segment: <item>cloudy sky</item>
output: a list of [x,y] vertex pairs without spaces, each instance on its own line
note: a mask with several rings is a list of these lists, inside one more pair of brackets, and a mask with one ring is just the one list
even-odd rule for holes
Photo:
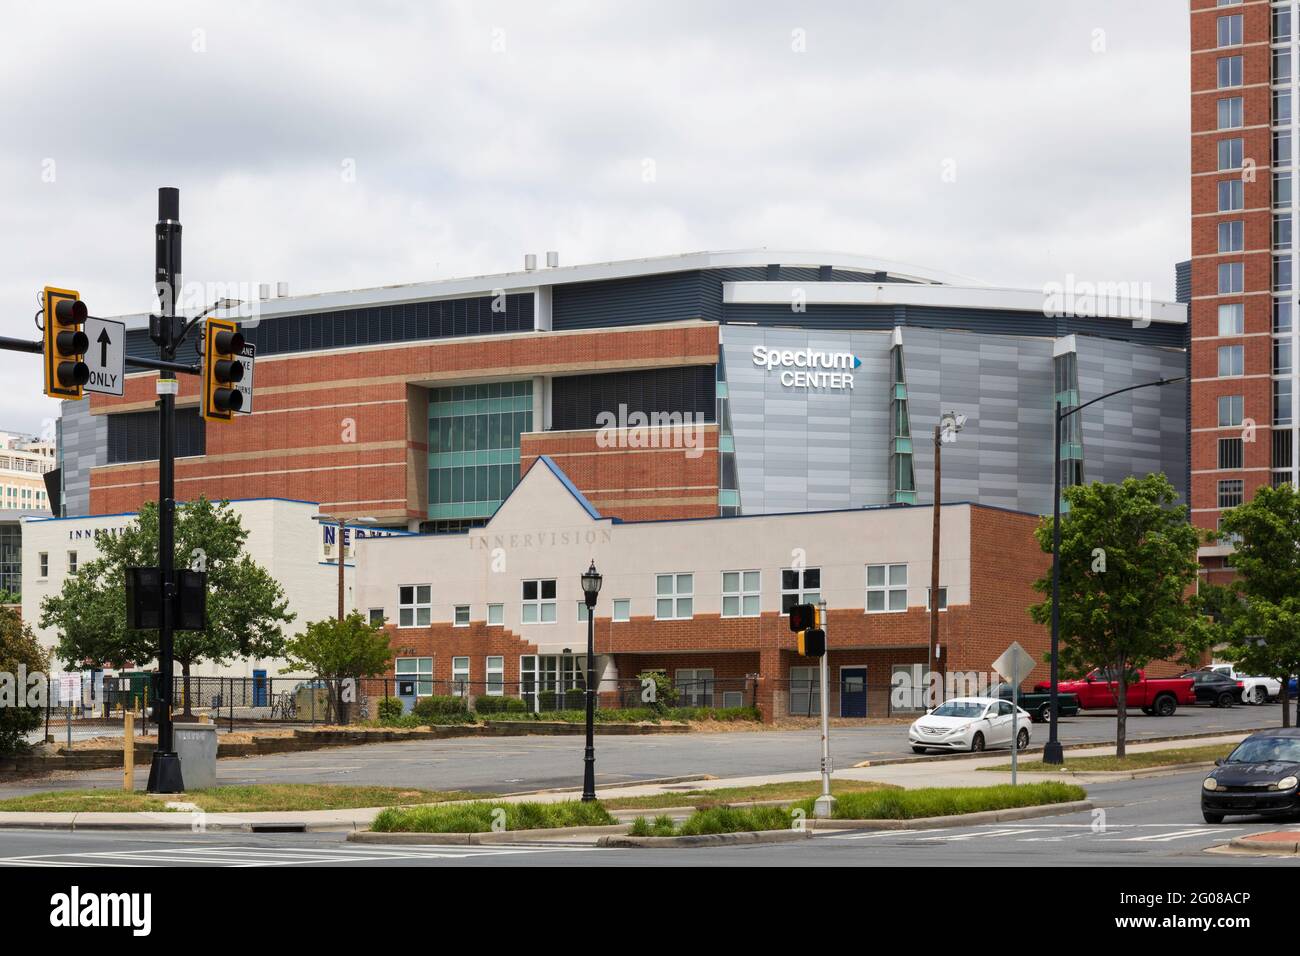
[[[7,0],[0,47],[0,334],[33,337],[36,294],[45,283],[79,289],[97,315],[142,311],[150,307],[157,186],[181,187],[186,280],[252,283],[285,279],[295,294],[519,269],[525,252],[558,249],[565,264],[701,250],[766,246],[842,250],[922,264],[999,284],[1035,287],[1065,278],[1148,281],[1157,297],[1173,298],[1173,263],[1189,254],[1187,25],[1186,0],[906,0],[690,2],[368,2],[74,3]],[[35,432],[58,408],[42,397],[38,358],[0,352],[0,427]]]

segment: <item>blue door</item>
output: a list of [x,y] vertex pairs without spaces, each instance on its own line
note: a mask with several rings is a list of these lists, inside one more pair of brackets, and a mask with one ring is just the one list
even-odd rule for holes
[[253,707],[266,707],[268,698],[267,673],[265,670],[253,670]]
[[866,667],[843,667],[840,672],[840,700],[842,717],[867,717],[866,677],[867,673]]

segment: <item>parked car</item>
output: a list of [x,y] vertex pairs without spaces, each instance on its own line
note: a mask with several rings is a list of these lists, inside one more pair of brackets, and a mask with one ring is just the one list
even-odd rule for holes
[[1193,687],[1197,703],[1208,703],[1215,707],[1227,707],[1243,701],[1244,683],[1216,670],[1198,669],[1181,676],[1193,679]]
[[1243,685],[1242,701],[1246,703],[1262,704],[1271,698],[1279,698],[1281,691],[1281,681],[1275,678],[1245,675],[1237,671],[1234,664],[1214,664],[1209,669],[1225,674],[1235,680],[1240,681]]
[[[990,697],[963,697],[951,699],[914,721],[909,730],[909,741],[915,753],[937,750],[981,752],[990,747],[1010,747],[1012,742],[1013,706],[1009,701]],[[1016,742],[1019,750],[1029,746],[1031,715],[1021,707],[1016,720]]]
[[1296,793],[1300,783],[1300,728],[1264,730],[1247,737],[1227,757],[1216,762],[1216,769],[1204,778],[1201,790],[1201,807],[1204,820],[1212,824],[1221,823],[1227,815],[1255,815],[1278,816],[1300,812],[1300,799]]
[[[1021,691],[1017,698],[1019,706],[1030,714],[1033,721],[1041,723],[1050,721],[1050,689],[1045,692],[1035,691],[1027,692]],[[1077,695],[1070,693],[1062,693],[1058,692],[1058,717],[1076,716],[1080,709]],[[990,688],[989,696],[1009,701],[1013,700],[1013,689],[1010,684],[1000,683]]]
[[[1143,669],[1138,669],[1128,683],[1126,698],[1128,708],[1139,708],[1147,715],[1171,716],[1180,704],[1190,705],[1196,702],[1192,678],[1147,678]],[[1082,710],[1115,708],[1118,700],[1118,681],[1110,668],[1096,668],[1080,680],[1058,682],[1058,690],[1076,694]],[[1046,683],[1039,683],[1034,689],[1041,692],[1050,689]]]

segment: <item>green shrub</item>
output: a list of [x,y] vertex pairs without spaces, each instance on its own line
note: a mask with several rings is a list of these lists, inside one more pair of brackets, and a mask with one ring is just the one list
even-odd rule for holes
[[652,823],[642,816],[635,817],[628,835],[640,837],[671,836],[676,835],[676,826],[672,818],[667,815],[658,815]]
[[421,719],[428,720],[442,716],[466,714],[468,709],[466,699],[462,697],[443,695],[434,695],[419,698],[413,708],[412,714]]
[[564,705],[565,709],[574,710],[583,710],[585,714],[586,702],[586,694],[585,690],[573,688],[568,690],[564,693]]
[[618,823],[599,802],[568,801],[552,803],[495,803],[481,802],[436,804],[407,808],[385,808],[374,820],[371,829],[377,832],[462,833],[492,831],[494,822],[503,820],[506,831],[577,826],[612,825]]
[[[659,671],[645,671],[638,675],[638,679],[643,682],[647,680],[653,681],[654,695],[652,700],[644,701],[648,708],[657,712],[661,712],[671,707],[676,701],[678,695],[673,683],[666,673]],[[644,698],[644,688],[642,694]]]
[[475,698],[474,709],[478,714],[488,714],[505,713],[509,714],[524,713],[527,709],[525,701],[519,698],[502,696],[485,696]]
[[557,695],[555,691],[549,690],[545,690],[538,693],[539,709],[545,711],[552,711],[556,709],[557,699]]
[[[840,819],[912,819],[1069,802],[1085,799],[1086,793],[1081,787],[1054,781],[1040,783],[983,787],[933,788],[852,792],[837,797],[833,817]],[[811,816],[814,800],[810,798],[794,804]]]
[[394,720],[403,716],[403,704],[399,697],[384,697],[379,700],[377,711],[380,722]]
[[792,826],[792,816],[788,810],[777,807],[736,808],[721,806],[697,811],[684,821],[678,829],[679,835],[693,835],[788,829]]

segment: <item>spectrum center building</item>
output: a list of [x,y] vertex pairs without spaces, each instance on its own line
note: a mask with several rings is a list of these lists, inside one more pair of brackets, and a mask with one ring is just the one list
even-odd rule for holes
[[[354,604],[391,628],[395,674],[412,675],[418,694],[472,685],[476,694],[523,694],[581,686],[586,630],[577,578],[593,557],[606,577],[595,619],[602,692],[646,670],[664,670],[703,703],[758,702],[768,718],[807,710],[808,661],[798,658],[781,612],[799,599],[827,599],[834,711],[849,715],[881,712],[876,690],[927,661],[934,424],[949,409],[968,417],[956,442],[944,446],[940,637],[946,669],[983,670],[1015,638],[1037,655],[1046,639],[1024,610],[1047,563],[1032,536],[1038,515],[1051,512],[1052,408],[1128,385],[1187,374],[1186,306],[1154,302],[1140,321],[1097,302],[1087,315],[1045,315],[1043,291],[1001,289],[874,259],[840,254],[753,250],[555,268],[357,291],[268,299],[247,338],[257,346],[254,412],[227,426],[203,426],[194,379],[182,376],[178,410],[177,498],[282,498],[318,502],[320,512],[425,534],[364,540],[357,545]],[[157,439],[153,373],[136,373],[121,398],[98,396],[64,406],[59,459],[67,515],[129,513],[156,496]],[[1062,444],[1068,481],[1110,481],[1161,470],[1185,493],[1188,481],[1188,397],[1182,384],[1137,391],[1073,418]],[[151,355],[144,317],[129,318],[128,349]]]

